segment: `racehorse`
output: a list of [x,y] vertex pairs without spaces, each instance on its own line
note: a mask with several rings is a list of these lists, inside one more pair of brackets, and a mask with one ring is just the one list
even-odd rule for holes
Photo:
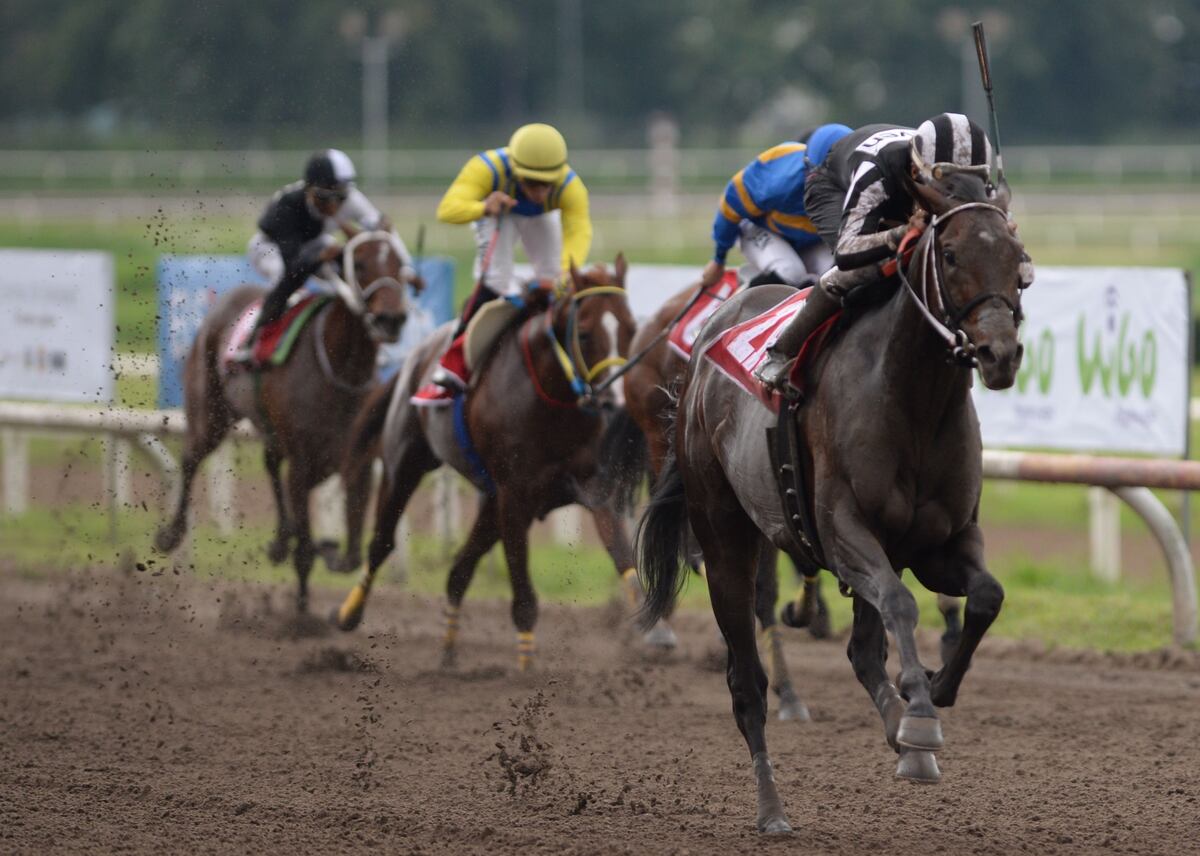
[[[689,520],[706,559],[711,606],[730,648],[727,675],[736,720],[749,748],[757,786],[757,826],[764,834],[790,831],[773,776],[764,735],[767,681],[756,650],[753,622],[755,563],[763,535],[810,568],[823,558],[853,599],[854,621],[847,651],[856,674],[878,709],[889,745],[899,753],[898,777],[931,783],[941,779],[934,754],[944,743],[935,707],[953,705],[974,651],[1002,606],[1003,588],[986,569],[978,513],[982,479],[980,427],[969,392],[973,375],[962,367],[974,364],[988,389],[1010,388],[1024,352],[1018,337],[1024,250],[1007,223],[1008,187],[992,193],[978,177],[959,175],[919,190],[921,203],[933,216],[908,261],[898,265],[899,290],[845,327],[837,341],[803,369],[804,404],[783,406],[778,431],[787,429],[786,419],[799,419],[792,468],[804,474],[800,508],[811,523],[811,538],[794,534],[764,437],[777,416],[702,355],[728,327],[759,315],[795,292],[766,286],[750,290],[726,302],[701,333],[680,392],[673,450],[638,532],[642,571],[648,582],[647,621],[668,612],[679,586],[683,523]],[[898,576],[905,567],[929,590],[967,598],[962,635],[951,657],[935,675],[925,671],[915,643],[916,602]],[[901,666],[897,687],[886,676],[887,630],[897,640]]]
[[[639,441],[644,445],[651,477],[658,478],[669,451],[668,425],[673,406],[671,391],[676,388],[687,366],[687,360],[672,347],[668,338],[701,297],[699,282],[675,294],[650,318],[640,325],[630,346],[631,362],[638,361],[625,372],[623,385],[626,408],[641,436],[628,439],[618,448],[633,451]],[[804,721],[810,717],[790,680],[774,610],[778,599],[777,551],[769,546],[760,553],[756,590],[755,611],[763,631],[764,645],[768,653],[770,682],[780,699],[780,718]],[[806,576],[801,595],[785,608],[785,623],[808,628],[817,639],[829,636],[828,612],[819,591],[817,575]],[[640,482],[642,476],[635,453],[623,469],[623,474]],[[709,292],[718,300],[715,290],[710,288]]]
[[[632,547],[610,489],[605,488],[599,452],[605,418],[590,392],[610,368],[622,363],[635,327],[624,289],[626,261],[618,255],[613,274],[601,266],[583,273],[571,268],[571,290],[544,311],[524,312],[506,325],[490,349],[477,383],[450,407],[415,407],[409,399],[427,381],[449,340],[454,325],[443,326],[413,352],[399,376],[383,430],[384,479],[377,504],[375,526],[363,575],[333,618],[338,627],[349,631],[359,624],[378,568],[394,548],[395,525],[424,475],[446,462],[469,480],[482,494],[479,512],[468,537],[453,561],[447,584],[446,633],[442,660],[447,666],[455,661],[460,606],[477,564],[498,540],[502,542],[513,590],[512,614],[518,637],[518,666],[525,670],[533,661],[537,599],[529,578],[527,532],[534,520],[563,505],[580,503],[588,509],[634,607],[641,600]],[[662,621],[645,636],[649,645],[672,648],[675,636]]]
[[[249,306],[265,294],[262,288],[244,285],[222,296],[202,323],[184,364],[184,388],[187,429],[182,465],[182,483],[173,519],[158,531],[154,545],[165,553],[176,549],[187,528],[187,510],[196,470],[240,418],[249,418],[264,439],[264,459],[278,513],[276,533],[267,553],[273,563],[286,559],[294,537],[293,558],[298,579],[297,606],[301,613],[307,612],[308,578],[317,552],[309,527],[308,501],[309,491],[339,467],[345,454],[348,429],[373,381],[378,345],[398,339],[408,312],[404,288],[399,281],[402,257],[397,239],[390,232],[360,232],[345,245],[341,276],[331,275],[338,292],[302,330],[286,363],[268,370],[223,366],[222,355],[228,351],[233,329]],[[286,494],[281,477],[282,461],[288,461]]]

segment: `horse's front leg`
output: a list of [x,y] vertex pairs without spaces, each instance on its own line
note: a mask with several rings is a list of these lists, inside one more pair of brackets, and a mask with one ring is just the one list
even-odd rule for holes
[[[896,640],[901,667],[898,683],[899,695],[909,703],[889,741],[901,749],[902,757],[896,775],[920,781],[937,781],[936,766],[931,756],[911,756],[903,750],[931,753],[941,749],[944,743],[940,724],[931,697],[930,678],[919,658],[915,636],[918,614],[916,601],[892,568],[879,540],[860,520],[856,511],[843,506],[834,510],[832,537],[823,539],[830,547],[830,555],[838,576],[853,590],[854,594],[877,612],[883,626]],[[876,686],[872,699],[887,722],[894,713],[888,712],[889,700],[878,696],[880,686],[877,676],[863,683],[870,693]],[[855,624],[874,620],[869,610],[855,609]],[[867,645],[871,635],[864,630],[863,644]]]
[[538,613],[538,600],[531,581],[528,564],[528,529],[534,516],[534,504],[527,498],[508,487],[501,487],[497,493],[499,531],[509,572],[513,595],[512,616],[517,632],[518,669],[525,672],[532,667],[535,650],[534,631]]
[[940,549],[921,558],[913,567],[913,572],[922,584],[941,595],[966,596],[963,626],[959,640],[932,681],[932,700],[937,706],[948,707],[955,703],[958,691],[980,641],[999,613],[1004,599],[1003,587],[987,569],[984,562],[982,533],[976,524],[971,524]]
[[277,513],[277,524],[274,538],[267,548],[267,554],[270,561],[277,565],[287,557],[293,529],[289,515],[281,476],[282,454],[277,445],[269,440],[264,445],[264,465],[268,474]]
[[[644,594],[634,563],[633,550],[622,519],[611,507],[605,505],[589,508],[600,539],[610,556],[621,579],[621,584],[631,613],[635,613],[641,606]],[[644,641],[649,647],[666,650],[673,649],[677,644],[677,637],[665,619],[660,619],[644,635]]]
[[298,460],[293,460],[290,465],[287,480],[287,503],[295,539],[293,559],[298,581],[297,608],[300,613],[308,613],[308,581],[316,556],[316,550],[312,542],[308,503],[309,495],[317,480],[309,467]]

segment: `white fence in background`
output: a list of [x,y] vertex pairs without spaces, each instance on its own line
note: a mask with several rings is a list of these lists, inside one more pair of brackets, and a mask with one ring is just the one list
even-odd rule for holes
[[[7,150],[0,159],[0,191],[6,182],[47,189],[82,182],[98,189],[118,189],[136,186],[194,186],[200,184],[230,187],[295,180],[310,152],[294,150],[177,150],[139,151],[105,150]],[[1047,181],[1062,177],[1090,177],[1107,185],[1129,178],[1179,182],[1200,179],[1200,144],[1171,145],[1077,146],[1064,145],[1010,146],[1003,151],[1008,172],[1026,181]],[[664,158],[662,148],[572,149],[571,164],[595,186],[638,187],[659,195],[682,182],[716,177],[725,180],[757,153],[760,146],[716,148],[678,148],[670,158]],[[349,150],[355,160],[380,164],[386,185],[442,184],[454,175],[476,149],[393,149],[382,151]]]
[[[984,451],[984,475],[989,478],[1098,485],[1109,489],[1142,517],[1164,550],[1173,593],[1174,640],[1183,646],[1197,639],[1197,601],[1194,569],[1189,550],[1174,518],[1148,488],[1157,487],[1186,490],[1200,490],[1200,462],[1102,458],[1082,456],[1015,453]],[[26,434],[68,433],[102,437],[106,443],[105,466],[111,528],[115,531],[118,510],[129,502],[128,469],[133,449],[144,453],[160,473],[173,500],[177,490],[178,464],[160,440],[164,436],[183,434],[185,426],[181,412],[121,409],[99,410],[47,405],[0,402],[0,434],[4,463],[4,500],[6,513],[19,513],[24,509],[28,487]],[[439,528],[442,539],[449,539],[459,515],[445,500]],[[560,537],[573,538],[578,530],[577,518],[564,518],[554,526]],[[228,512],[232,494],[220,489],[210,492],[224,506],[215,510]],[[256,436],[245,422],[233,432],[237,440]],[[230,471],[214,462],[208,466],[209,474]]]

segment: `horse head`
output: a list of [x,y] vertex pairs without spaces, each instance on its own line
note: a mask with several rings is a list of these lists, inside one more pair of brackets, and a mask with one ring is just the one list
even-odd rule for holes
[[1022,314],[1020,300],[1029,258],[1011,226],[1008,215],[1010,194],[1006,183],[994,190],[976,175],[956,174],[936,183],[915,185],[919,203],[933,216],[914,253],[912,282],[923,283],[918,295],[950,333],[961,340],[967,354],[975,360],[984,384],[992,390],[1012,387],[1025,349],[1018,339]]
[[391,343],[398,340],[408,313],[406,293],[401,281],[402,271],[402,257],[399,242],[391,232],[383,231],[360,232],[346,244],[343,257],[343,274],[345,280],[337,284],[339,295],[351,310],[361,317],[368,333],[375,342]]
[[609,369],[623,364],[628,355],[633,337],[636,332],[636,322],[629,306],[624,284],[628,266],[623,254],[618,254],[612,272],[601,263],[581,272],[572,264],[570,268],[570,291],[557,307],[556,327],[560,327],[559,334],[567,346],[577,372],[589,385],[597,382]]

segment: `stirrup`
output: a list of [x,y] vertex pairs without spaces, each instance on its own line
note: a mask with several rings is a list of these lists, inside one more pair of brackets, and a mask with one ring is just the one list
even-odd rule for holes
[[791,368],[796,357],[789,357],[783,354],[768,351],[768,357],[753,372],[754,377],[770,389],[783,390],[787,384]]
[[440,365],[430,376],[431,382],[447,390],[454,392],[461,392],[466,390],[467,385],[465,381],[453,372]]

